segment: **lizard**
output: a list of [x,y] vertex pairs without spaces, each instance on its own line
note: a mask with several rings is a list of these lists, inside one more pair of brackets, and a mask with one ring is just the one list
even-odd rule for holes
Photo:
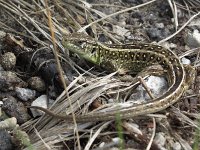
[[[77,54],[81,57],[110,71],[115,71],[119,70],[123,72],[130,73],[136,73],[140,72],[144,68],[156,64],[161,65],[166,71],[167,69],[167,74],[170,85],[169,89],[161,96],[150,101],[141,104],[137,104],[133,106],[127,107],[123,109],[110,112],[92,112],[86,115],[81,115],[76,117],[77,122],[105,121],[116,119],[116,114],[118,114],[121,119],[125,119],[157,112],[165,109],[171,105],[178,101],[178,100],[194,81],[195,75],[195,70],[192,66],[188,65],[183,65],[178,57],[172,50],[168,49],[156,44],[140,43],[123,44],[115,45],[102,44],[87,36],[83,36],[78,34],[78,36],[73,35],[66,37],[64,37],[62,43],[65,48],[72,52]],[[29,106],[29,108],[33,108],[38,109],[43,111],[47,114],[56,118],[69,121],[72,121],[72,115],[66,115],[56,114],[49,110],[38,106]]]

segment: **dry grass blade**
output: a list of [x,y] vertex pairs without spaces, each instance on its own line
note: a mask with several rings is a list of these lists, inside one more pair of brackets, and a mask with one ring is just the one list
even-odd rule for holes
[[150,150],[151,148],[152,143],[156,132],[156,123],[155,118],[152,118],[153,122],[153,127],[154,125],[153,129],[153,133],[152,134],[151,139],[146,149],[146,150]]
[[90,150],[91,146],[94,141],[98,136],[102,130],[106,128],[111,122],[108,122],[104,124],[95,132],[97,133],[94,133],[94,134],[90,139],[84,149],[85,150]]
[[119,14],[122,13],[132,10],[137,8],[142,7],[151,3],[155,2],[157,0],[152,0],[150,1],[145,3],[134,7],[128,8],[124,10],[119,11],[115,13],[108,15],[100,19],[96,20],[93,22],[84,27],[83,27],[77,32],[82,32],[92,25],[99,22],[104,20],[108,18]]
[[198,129],[200,130],[199,125],[198,127],[198,122],[195,122],[191,119],[185,115],[177,109],[173,107],[172,106],[173,110],[172,108],[174,114],[178,116],[178,118],[179,118],[184,122],[191,126],[193,126]]
[[170,39],[176,35],[181,31],[194,19],[200,15],[200,12],[197,13],[190,18],[187,22],[174,33],[166,38],[158,42],[158,44],[163,43]]
[[184,4],[189,6],[190,9],[196,9],[194,8],[199,9],[200,9],[200,0],[176,0],[176,1]]

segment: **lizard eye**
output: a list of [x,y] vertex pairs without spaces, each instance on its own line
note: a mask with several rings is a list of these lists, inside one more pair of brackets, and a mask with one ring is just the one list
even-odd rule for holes
[[96,47],[92,47],[91,53],[94,53],[96,51]]

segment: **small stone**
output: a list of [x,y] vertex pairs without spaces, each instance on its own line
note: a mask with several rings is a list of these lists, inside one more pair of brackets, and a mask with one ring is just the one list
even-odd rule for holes
[[[161,96],[161,94],[163,94],[166,90],[167,92],[167,88],[168,88],[166,79],[163,77],[152,76],[148,77],[148,78],[146,83],[148,88],[150,88],[151,91],[155,97]],[[146,95],[146,98],[148,98],[150,97]]]
[[164,136],[164,133],[160,132],[156,134],[154,141],[156,143],[160,146],[161,146],[161,147],[165,145],[166,139]]
[[173,43],[165,42],[161,44],[163,47],[169,49],[173,49],[177,48],[177,45]]
[[[151,92],[151,93],[155,98],[160,96],[167,91],[168,85],[168,84],[165,78],[163,77],[154,76],[150,76],[146,79],[145,79],[147,87]],[[146,91],[142,85],[140,85],[136,88],[137,92],[137,93],[134,94],[132,98],[135,102],[136,101],[140,102],[144,100],[148,100],[151,99],[149,95]]]
[[150,37],[152,39],[160,38],[162,35],[161,34],[161,30],[160,30],[157,28],[147,28],[146,31],[147,29],[147,33]]
[[191,61],[188,59],[184,57],[181,59],[182,64],[187,64],[185,65],[190,64],[191,64]]
[[17,119],[14,117],[10,117],[12,118],[5,119],[4,121],[0,121],[0,130],[5,129],[14,129],[17,125]]
[[193,33],[188,32],[186,36],[185,41],[186,45],[190,47],[191,48],[195,48],[200,47],[200,34],[198,30],[194,30]]
[[[42,95],[36,99],[32,102],[31,106],[37,106],[45,108],[47,108],[47,95]],[[39,110],[33,109],[31,107],[31,110],[33,117],[40,116],[44,114],[45,113]]]
[[9,52],[6,53],[1,56],[1,63],[2,67],[6,70],[10,70],[14,68],[16,64],[16,56],[13,54],[15,53]]
[[25,88],[16,87],[15,92],[16,90],[17,97],[24,101],[27,101],[35,98],[36,94],[36,91],[34,90],[29,89]]
[[168,29],[166,28],[162,28],[162,29],[154,27],[155,28],[152,27],[150,28],[146,28],[146,31],[149,37],[153,40],[160,40],[164,38],[162,37],[167,37],[170,33]]
[[2,109],[7,115],[11,117],[15,117],[16,118],[18,123],[20,124],[24,123],[30,119],[30,116],[29,116],[26,108],[22,102],[18,101],[14,97],[10,96],[8,97],[3,99],[3,102]]
[[105,144],[107,143],[103,142],[99,144],[99,146],[101,149],[104,145],[105,147]]
[[114,137],[116,138],[112,138],[112,140],[114,143],[118,143],[118,144],[123,141],[118,137]]
[[15,149],[11,139],[11,135],[6,131],[4,130],[0,130],[0,142],[1,140],[0,145],[0,149],[3,150],[11,150]]
[[46,86],[44,81],[39,77],[31,77],[28,82],[29,86],[33,89],[39,92],[42,92],[46,90]]
[[172,147],[173,149],[174,150],[181,150],[182,149],[180,143],[179,142],[175,142]]
[[5,32],[0,30],[0,40],[3,39],[6,35],[6,33]]
[[113,32],[122,37],[124,37],[125,33],[127,36],[128,31],[130,34],[129,30],[126,29],[116,25],[114,26],[113,27]]
[[14,73],[10,71],[0,71],[0,90],[5,92],[7,91],[14,90],[16,86],[17,87],[26,87],[27,85],[28,84],[21,79]]
[[164,28],[164,24],[162,23],[156,23],[155,26],[160,29]]

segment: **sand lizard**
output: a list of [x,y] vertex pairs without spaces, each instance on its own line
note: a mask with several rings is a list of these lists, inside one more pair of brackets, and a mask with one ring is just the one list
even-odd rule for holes
[[[175,53],[170,50],[158,45],[154,44],[139,43],[133,44],[111,45],[104,45],[88,37],[84,36],[70,36],[64,38],[62,42],[64,47],[72,52],[77,53],[81,57],[93,63],[97,64],[110,71],[122,70],[127,73],[134,72],[134,73],[139,72],[145,67],[156,64],[161,64],[166,71],[167,69],[167,73],[170,84],[170,86],[166,93],[159,97],[147,102],[141,104],[137,104],[128,108],[122,109],[117,111],[109,112],[99,112],[91,113],[87,115],[77,116],[76,117],[77,122],[102,121],[108,120],[112,120],[116,118],[117,112],[123,120],[129,118],[136,116],[143,115],[156,112],[164,109],[175,103],[188,88],[194,80],[195,74],[194,68],[188,65],[183,65],[178,57]],[[47,109],[41,107],[33,106],[29,107],[41,110],[50,115],[59,119],[65,120],[72,121],[72,116],[68,115],[64,115],[56,114]]]

